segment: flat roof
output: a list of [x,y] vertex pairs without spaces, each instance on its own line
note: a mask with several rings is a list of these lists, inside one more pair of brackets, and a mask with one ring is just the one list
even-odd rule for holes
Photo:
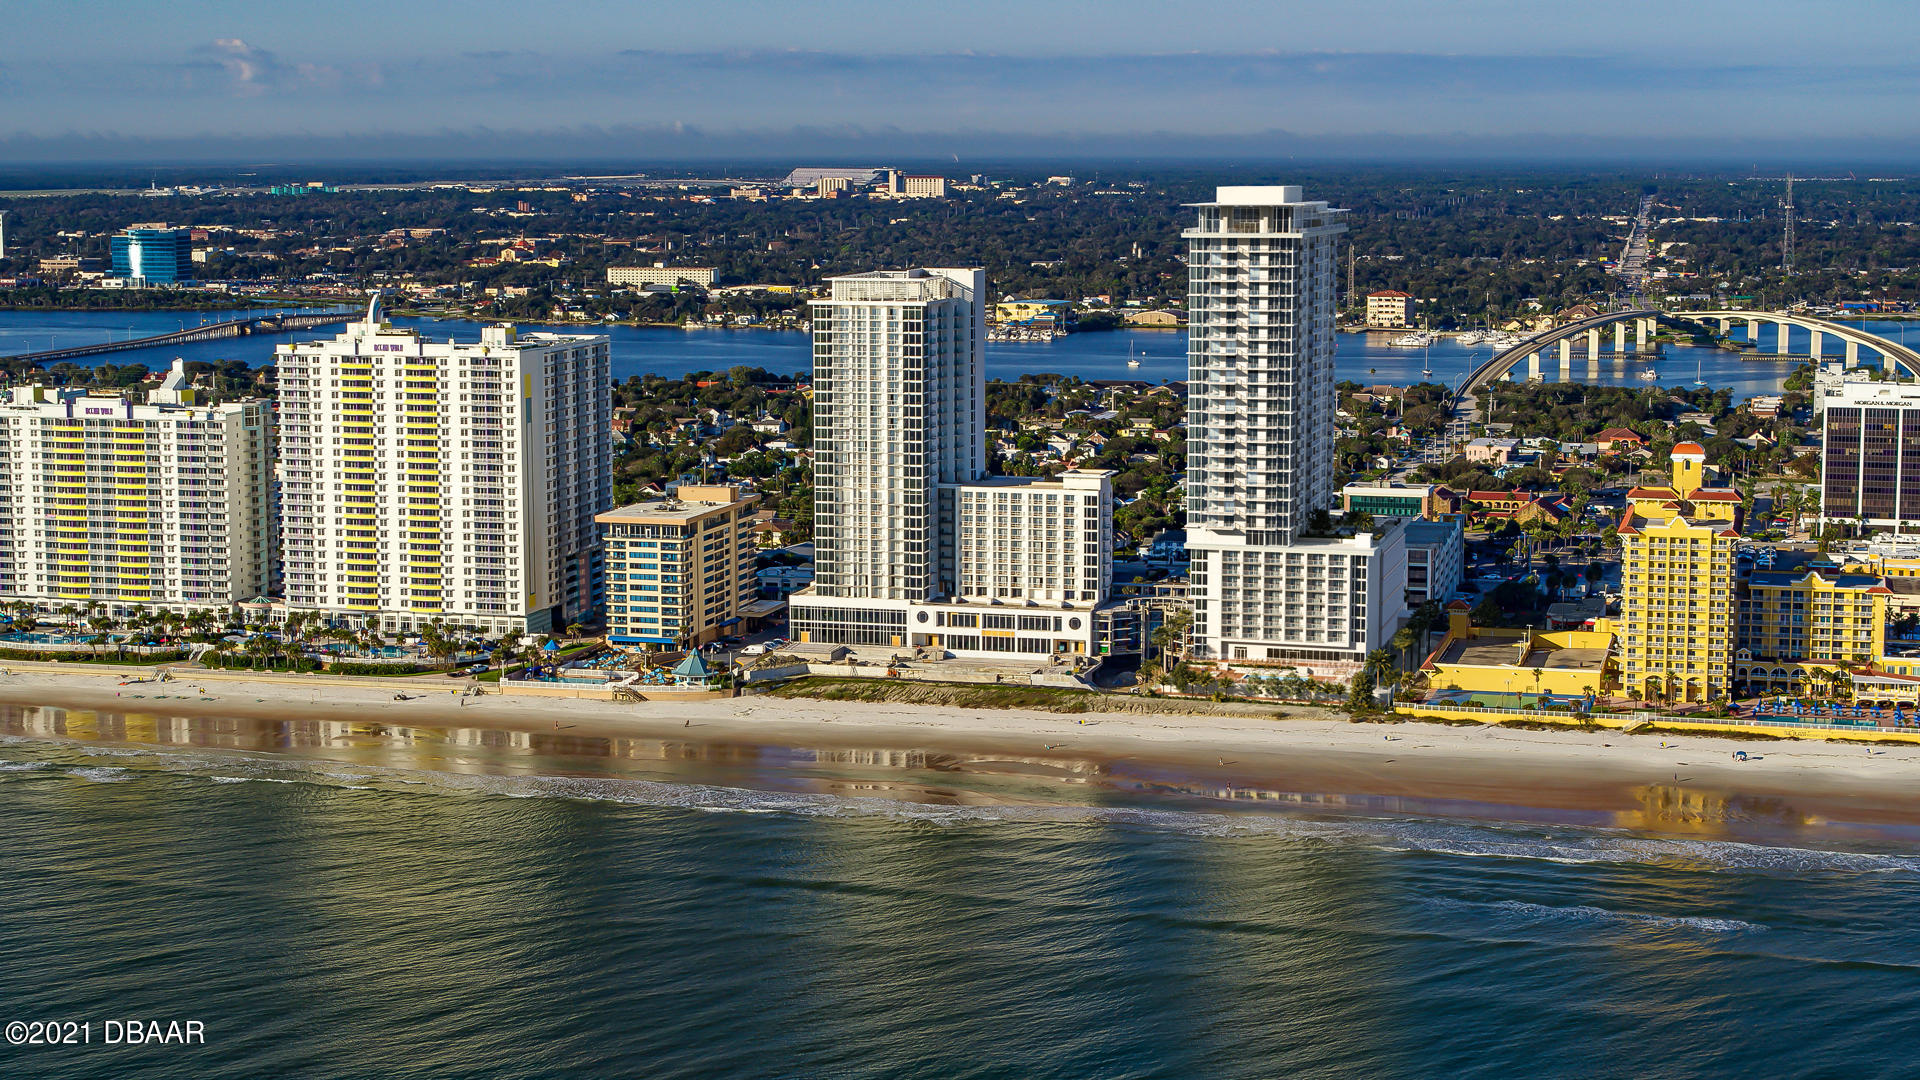
[[620,507],[595,515],[595,521],[609,523],[684,523],[751,502],[755,496],[748,495],[731,502],[690,502],[679,500],[654,500]]
[[1603,667],[1609,651],[1603,648],[1544,648],[1537,646],[1530,648],[1525,658],[1516,662],[1520,639],[1486,639],[1476,638],[1452,643],[1439,660],[1441,664],[1488,667],[1513,667],[1519,669],[1598,671]]

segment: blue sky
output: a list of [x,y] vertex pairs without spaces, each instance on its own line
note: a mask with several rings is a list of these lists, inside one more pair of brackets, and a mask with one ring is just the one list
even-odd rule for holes
[[412,135],[483,146],[558,139],[617,153],[706,146],[719,150],[822,141],[974,145],[996,138],[1288,140],[1435,138],[1467,147],[1476,139],[1622,145],[1637,140],[1789,141],[1804,137],[1897,145],[1920,134],[1920,69],[1911,57],[1920,5],[1869,0],[1825,7],[1774,0],[1646,0],[1314,3],[991,0],[846,4],[789,0],[462,2],[68,0],[10,7],[0,39],[0,149],[31,156],[36,149],[258,140],[388,145]]

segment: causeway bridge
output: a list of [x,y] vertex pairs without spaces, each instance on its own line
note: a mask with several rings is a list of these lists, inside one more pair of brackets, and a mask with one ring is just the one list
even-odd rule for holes
[[282,313],[223,321],[140,338],[45,350],[0,358],[10,362],[40,364],[105,353],[246,336],[254,334],[273,334],[325,325],[345,323],[359,317],[358,311]]
[[[1762,324],[1776,327],[1774,353],[1780,356],[1809,356],[1816,361],[1843,358],[1849,367],[1861,363],[1863,350],[1877,357],[1885,369],[1920,379],[1920,351],[1886,338],[1835,322],[1792,312],[1733,310],[1662,311],[1650,308],[1634,308],[1595,315],[1531,336],[1519,344],[1489,358],[1470,371],[1455,392],[1456,411],[1478,389],[1499,378],[1513,379],[1513,370],[1525,360],[1528,379],[1541,380],[1544,357],[1556,355],[1562,380],[1571,380],[1576,350],[1583,352],[1589,368],[1596,369],[1602,358],[1603,334],[1610,331],[1616,362],[1629,355],[1627,336],[1631,327],[1634,353],[1644,353],[1658,323],[1691,323],[1716,332],[1718,337],[1730,338],[1736,326],[1744,327],[1746,343],[1757,348]],[[1810,334],[1810,347],[1804,354],[1789,351],[1791,329],[1802,329]],[[1829,338],[1837,344],[1838,352],[1828,350]]]

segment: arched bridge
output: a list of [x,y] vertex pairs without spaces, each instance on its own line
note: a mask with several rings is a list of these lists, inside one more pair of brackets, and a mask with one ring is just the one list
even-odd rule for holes
[[45,363],[97,354],[243,336],[258,333],[271,334],[351,321],[358,316],[355,311],[283,313],[213,323],[141,338],[46,350],[0,358],[10,362]]
[[1505,374],[1522,359],[1528,359],[1531,377],[1539,377],[1542,356],[1550,349],[1557,349],[1562,367],[1570,367],[1575,340],[1584,337],[1589,361],[1597,362],[1600,356],[1601,331],[1612,326],[1616,355],[1626,356],[1626,336],[1629,324],[1633,327],[1636,351],[1644,351],[1660,313],[1652,309],[1634,309],[1601,314],[1533,335],[1518,345],[1496,354],[1470,371],[1456,392],[1456,400],[1471,395],[1474,390]]
[[[1828,356],[1824,339],[1831,337],[1843,343],[1845,360],[1851,365],[1860,361],[1860,350],[1864,348],[1879,356],[1884,366],[1904,372],[1908,377],[1920,377],[1920,352],[1883,337],[1835,322],[1794,313],[1732,310],[1670,312],[1669,318],[1717,326],[1720,337],[1729,336],[1734,323],[1745,323],[1748,344],[1758,347],[1759,326],[1769,323],[1776,327],[1775,354],[1783,356],[1809,356],[1817,361]],[[1806,353],[1789,352],[1789,328],[1805,329],[1810,335],[1810,347]]]
[[[1599,363],[1603,330],[1612,327],[1615,357],[1627,355],[1626,335],[1631,324],[1636,352],[1644,351],[1658,321],[1687,321],[1715,328],[1721,337],[1729,336],[1734,324],[1745,324],[1747,342],[1757,347],[1762,323],[1776,326],[1776,355],[1812,356],[1815,360],[1840,357],[1827,352],[1826,339],[1830,337],[1844,344],[1844,358],[1850,366],[1860,361],[1862,348],[1879,357],[1884,367],[1920,378],[1920,351],[1874,334],[1834,322],[1795,313],[1730,310],[1667,312],[1644,308],[1604,313],[1536,334],[1516,346],[1495,355],[1471,370],[1455,392],[1456,406],[1478,388],[1509,373],[1522,359],[1528,362],[1529,378],[1541,378],[1543,357],[1554,351],[1564,372],[1570,372],[1576,342],[1583,340],[1588,363]],[[1811,337],[1808,352],[1796,354],[1789,349],[1791,327],[1806,330]]]

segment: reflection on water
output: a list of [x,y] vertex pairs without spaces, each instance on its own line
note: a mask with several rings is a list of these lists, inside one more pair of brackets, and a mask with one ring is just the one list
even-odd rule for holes
[[[1783,840],[1837,828],[1830,820],[1779,797],[1720,792],[1697,785],[1590,784],[1578,792],[1471,782],[1465,789],[1454,774],[1391,779],[1372,770],[1288,770],[1283,761],[1262,774],[1235,762],[1173,764],[1158,760],[1101,757],[1059,747],[1042,754],[879,746],[819,747],[781,745],[737,737],[662,737],[350,720],[201,717],[0,704],[0,734],[86,743],[244,754],[257,761],[334,763],[395,774],[537,779],[588,778],[910,803],[946,807],[1045,806],[1230,811],[1326,820],[1413,817],[1617,827],[1659,835]],[[1493,793],[1462,796],[1460,789]]]

